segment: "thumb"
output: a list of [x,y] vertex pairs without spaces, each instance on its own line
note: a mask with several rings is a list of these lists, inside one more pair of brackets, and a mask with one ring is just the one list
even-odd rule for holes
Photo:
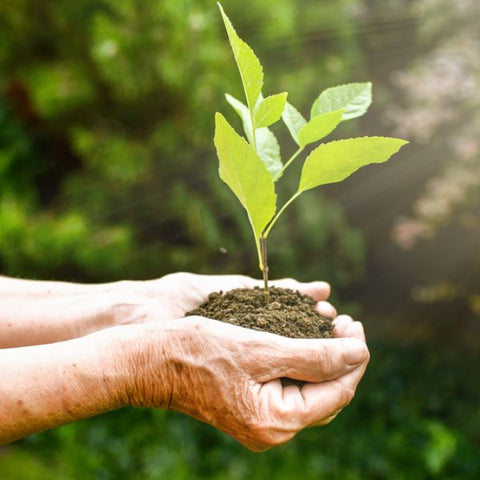
[[273,341],[257,347],[254,351],[257,359],[253,376],[258,382],[263,383],[282,377],[286,377],[307,382],[322,382],[334,379],[352,371],[368,358],[368,350],[366,344],[360,340],[355,338],[319,339],[294,339],[279,337]]

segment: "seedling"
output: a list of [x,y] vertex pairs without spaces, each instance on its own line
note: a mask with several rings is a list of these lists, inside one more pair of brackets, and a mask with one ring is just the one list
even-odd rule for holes
[[[246,104],[226,93],[226,99],[242,120],[245,138],[241,136],[232,128],[223,115],[217,112],[215,116],[215,136],[214,141],[219,161],[219,176],[228,185],[245,209],[254,235],[259,264],[264,283],[265,300],[268,304],[268,280],[267,239],[273,227],[290,204],[304,192],[315,187],[342,181],[360,168],[369,164],[385,162],[408,141],[386,137],[370,137],[352,138],[322,143],[309,154],[304,162],[297,190],[277,212],[275,185],[295,159],[304,151],[305,147],[321,140],[332,132],[341,122],[359,117],[366,113],[372,101],[372,86],[370,82],[341,85],[324,90],[312,104],[309,120],[305,119],[300,112],[287,101],[287,92],[263,97],[263,67],[252,49],[239,37],[222,7],[218,3],[235,60],[238,67],[246,99]],[[284,122],[298,148],[286,162],[282,162],[278,141],[269,127],[280,119]]]

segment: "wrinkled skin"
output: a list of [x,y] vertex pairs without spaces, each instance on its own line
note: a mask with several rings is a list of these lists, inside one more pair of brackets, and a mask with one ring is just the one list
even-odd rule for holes
[[[253,451],[261,451],[286,442],[306,427],[323,425],[331,421],[352,399],[369,359],[362,326],[346,315],[335,319],[334,339],[291,339],[268,333],[254,331],[201,317],[190,317],[166,323],[160,339],[154,328],[145,324],[147,331],[141,337],[141,358],[134,359],[136,381],[128,390],[128,403],[146,407],[171,408],[185,413],[224,431]],[[300,389],[295,386],[281,387],[281,376],[311,382]],[[323,312],[327,308],[321,304]]]
[[[334,339],[290,339],[267,333],[250,330],[201,317],[183,317],[187,311],[197,307],[214,291],[259,285],[258,281],[242,276],[209,276],[181,273],[145,282],[122,281],[110,284],[92,285],[17,280],[0,277],[0,419],[0,446],[30,434],[129,405],[175,409],[208,423],[230,435],[252,450],[261,451],[287,441],[303,428],[328,423],[352,399],[357,385],[365,370],[369,356],[361,325],[345,315],[335,318]],[[271,283],[296,289],[315,298],[320,313],[334,317],[337,311],[327,301],[330,289],[325,282],[299,283],[289,279]],[[288,377],[309,382],[300,389],[295,386],[282,387],[280,377]]]

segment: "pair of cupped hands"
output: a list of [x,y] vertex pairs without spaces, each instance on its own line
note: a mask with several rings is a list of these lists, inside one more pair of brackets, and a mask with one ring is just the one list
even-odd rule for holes
[[[362,324],[345,315],[337,315],[336,309],[327,301],[331,287],[325,282],[300,283],[290,278],[271,282],[275,286],[295,289],[314,298],[318,302],[316,308],[323,315],[334,317],[334,339],[293,339],[247,329],[202,317],[184,317],[186,313],[206,301],[211,292],[236,288],[251,288],[261,283],[248,277],[233,275],[211,276],[186,273],[176,273],[154,280],[142,282],[124,282],[124,290],[144,298],[142,312],[132,321],[139,324],[142,333],[135,338],[141,345],[135,351],[135,380],[128,392],[128,403],[132,405],[175,409],[216,427],[235,438],[250,450],[259,451],[287,442],[304,428],[328,424],[352,400],[357,386],[365,371],[369,358]],[[300,388],[295,385],[282,386],[282,376],[308,382]],[[172,319],[164,323],[160,340],[154,323],[159,318]]]

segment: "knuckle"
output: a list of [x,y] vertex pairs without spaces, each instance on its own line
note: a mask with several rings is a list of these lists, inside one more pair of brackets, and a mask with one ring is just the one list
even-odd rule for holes
[[267,429],[261,432],[260,432],[257,438],[260,443],[267,448],[275,447],[283,444],[290,440],[293,436],[292,434],[288,434],[271,429]]
[[325,344],[322,344],[312,352],[312,358],[318,368],[325,374],[326,374],[332,370],[333,365],[331,353]]
[[321,426],[323,426],[327,425],[333,421],[336,417],[338,415],[333,415],[329,417],[328,417],[321,422]]
[[172,286],[176,286],[180,285],[184,283],[188,283],[193,280],[194,274],[193,274],[186,272],[174,272],[176,273],[171,273],[164,276],[163,276],[161,280],[167,285]]
[[266,447],[269,448],[273,447],[277,445],[277,439],[273,434],[268,431],[264,431],[259,433],[257,437],[259,442]]
[[254,453],[261,453],[267,451],[270,447],[256,443],[249,441],[247,442],[242,442],[244,446]]
[[353,399],[355,394],[355,389],[352,387],[348,385],[342,384],[341,399],[342,404],[342,408],[350,404],[350,403]]
[[355,329],[357,333],[363,336],[365,336],[364,328],[362,323],[359,321],[353,321],[351,328]]
[[338,313],[336,308],[330,303],[327,302],[329,307],[331,311],[330,316],[334,318],[337,317]]
[[[300,405],[289,405],[285,402],[282,402],[282,404],[276,407],[276,417],[278,421],[282,423],[286,422],[294,416],[298,407],[300,409],[304,406],[304,402]],[[288,386],[282,388],[286,389],[295,388],[299,388],[295,386]]]
[[364,359],[365,364],[368,364],[370,360],[371,356],[370,352],[368,348],[368,347],[365,346],[365,361]]
[[250,422],[248,429],[255,445],[260,446],[261,451],[283,444],[290,440],[295,435],[292,432],[283,430],[279,425],[269,424],[257,421],[258,422]]
[[338,413],[337,413],[330,415],[318,421],[311,425],[311,426],[316,427],[328,425],[330,423],[337,417]]

